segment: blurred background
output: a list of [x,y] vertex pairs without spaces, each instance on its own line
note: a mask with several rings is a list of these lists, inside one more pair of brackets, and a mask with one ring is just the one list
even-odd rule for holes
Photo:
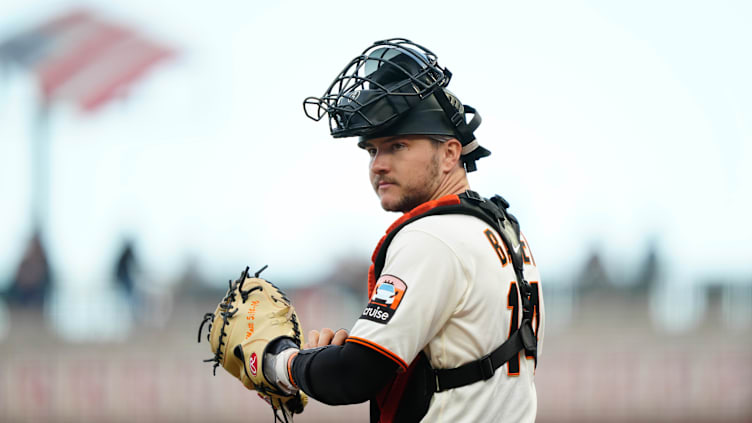
[[[0,415],[1,422],[272,421],[268,407],[222,371],[212,378],[208,343],[196,344],[198,323],[247,264],[253,270],[269,265],[264,275],[290,293],[306,329],[352,327],[365,302],[366,273],[372,248],[396,215],[383,212],[367,181],[368,157],[349,140],[331,140],[326,124],[309,121],[302,113],[303,97],[322,94],[338,71],[376,39],[406,37],[433,50],[454,75],[450,89],[484,116],[477,138],[495,154],[479,162],[479,171],[469,175],[471,186],[484,195],[503,194],[520,220],[542,273],[547,319],[546,340],[536,376],[540,422],[752,421],[752,54],[752,5],[743,1],[686,1],[395,2],[197,2],[133,0],[129,2],[0,0]],[[367,406],[329,407],[314,403],[296,422],[367,421]]]

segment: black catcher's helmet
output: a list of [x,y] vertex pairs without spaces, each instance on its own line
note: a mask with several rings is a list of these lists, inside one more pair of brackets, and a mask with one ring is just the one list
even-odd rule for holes
[[[476,170],[475,161],[491,154],[488,150],[480,146],[472,132],[481,124],[481,118],[472,107],[463,104],[445,88],[451,79],[451,72],[437,63],[437,58],[431,51],[406,39],[395,38],[376,42],[351,61],[335,79],[322,97],[309,97],[304,100],[304,111],[309,118],[318,121],[328,114],[331,134],[334,138],[360,136],[360,145],[368,139],[396,135],[444,135],[457,138],[463,146],[462,159],[468,172]],[[467,112],[474,116],[468,124],[466,119]]]

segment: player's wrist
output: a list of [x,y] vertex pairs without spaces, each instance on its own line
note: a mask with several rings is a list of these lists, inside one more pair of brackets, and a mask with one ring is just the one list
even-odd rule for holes
[[287,375],[289,380],[291,384],[295,389],[299,389],[299,388],[295,382],[293,377],[292,374],[292,367],[293,361],[297,356],[299,352],[299,350],[291,354],[287,361]]
[[277,354],[266,353],[265,357],[265,365],[264,369],[265,373],[269,378],[280,390],[289,395],[293,395],[299,391],[298,387],[292,380],[290,369],[294,356],[298,353],[299,349],[295,348],[288,348]]

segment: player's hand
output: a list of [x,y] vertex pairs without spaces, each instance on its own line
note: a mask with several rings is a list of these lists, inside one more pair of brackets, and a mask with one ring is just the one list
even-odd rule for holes
[[344,329],[337,330],[336,333],[329,328],[323,328],[320,332],[315,330],[310,331],[303,349],[313,348],[330,345],[344,345],[349,333]]

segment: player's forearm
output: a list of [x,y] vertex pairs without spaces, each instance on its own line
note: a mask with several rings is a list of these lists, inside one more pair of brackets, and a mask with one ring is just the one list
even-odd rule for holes
[[397,368],[396,364],[391,360],[374,351],[352,343],[348,343],[344,346],[330,346],[307,350],[303,350],[292,360],[291,371],[293,381],[297,386],[312,397],[326,404],[335,405],[361,403],[374,397],[395,375]]

